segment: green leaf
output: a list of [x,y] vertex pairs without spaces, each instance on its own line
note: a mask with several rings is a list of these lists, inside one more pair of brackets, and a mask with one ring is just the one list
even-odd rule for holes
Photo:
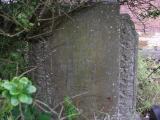
[[12,52],[10,55],[10,59],[14,61],[18,60],[19,58],[19,54],[16,52]]
[[27,93],[32,94],[30,93],[35,93],[36,91],[36,87],[32,85],[29,85],[27,88]]
[[19,103],[18,99],[15,97],[11,97],[11,103],[13,106],[17,106]]
[[23,77],[18,81],[21,83],[25,85],[26,85],[30,83],[27,77]]
[[14,77],[12,80],[14,81],[15,80],[19,80],[19,77]]
[[51,115],[46,113],[42,113],[39,117],[39,120],[51,120]]
[[19,97],[20,102],[28,104],[32,104],[32,98],[31,97],[24,94],[21,94]]
[[12,95],[16,95],[20,94],[21,91],[20,91],[16,89],[13,89],[8,92]]
[[2,92],[2,96],[5,97],[9,97],[9,92],[5,90],[5,91]]
[[72,101],[70,97],[66,96],[64,98],[64,106],[65,112],[67,116],[68,120],[72,120],[78,118],[80,114],[76,109],[76,108]]
[[12,90],[13,89],[13,85],[8,81],[6,81],[2,84],[2,88],[3,87],[8,90]]
[[33,23],[29,23],[29,26],[33,27],[35,25]]

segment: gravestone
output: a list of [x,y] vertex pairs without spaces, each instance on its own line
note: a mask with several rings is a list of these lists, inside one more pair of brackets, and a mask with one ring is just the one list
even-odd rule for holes
[[37,43],[34,43],[32,47],[31,60],[32,65],[37,66],[37,69],[32,74],[33,79],[34,79],[39,87],[37,95],[39,98],[53,107],[63,101],[65,96],[72,97],[75,105],[80,110],[82,115],[79,120],[87,119],[91,120],[96,118],[102,120],[105,118],[108,120],[130,120],[134,119],[135,101],[136,69],[137,41],[138,39],[133,24],[128,15],[120,15],[119,10],[119,4],[104,4],[100,3],[73,13],[70,17],[65,18],[62,23],[58,26],[53,35],[46,37]]

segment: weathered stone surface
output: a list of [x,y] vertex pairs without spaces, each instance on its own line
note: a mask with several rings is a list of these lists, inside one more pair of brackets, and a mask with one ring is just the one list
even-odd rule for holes
[[49,41],[49,45],[54,46],[60,44],[65,44],[55,50],[57,51],[52,55],[53,72],[56,76],[54,78],[56,82],[55,92],[60,94],[55,96],[55,106],[58,102],[63,100],[65,95],[72,96],[86,92],[88,92],[87,94],[74,99],[77,107],[82,110],[85,115],[89,117],[93,117],[93,113],[101,110],[108,113],[116,113],[116,105],[118,101],[117,96],[118,79],[119,69],[119,59],[116,58],[119,56],[119,45],[118,43],[120,38],[119,25],[119,17],[117,13],[117,6],[115,5],[105,6],[107,5],[99,5],[87,10],[77,13],[72,16],[72,20],[68,20],[63,24],[59,27],[65,29],[57,31],[52,40]]
[[119,90],[119,114],[121,115],[121,119],[126,120],[131,117],[132,118],[134,118],[135,107],[136,101],[136,65],[138,45],[138,35],[135,30],[134,25],[134,24],[130,19],[129,15],[122,15],[121,18],[121,28],[120,51],[120,69]]
[[[131,120],[135,106],[135,68],[137,47],[137,36],[134,29],[133,24],[127,16],[123,16],[119,15],[119,6],[111,4],[99,4],[89,8],[87,8],[75,13],[61,24],[54,33],[53,36],[50,36],[33,45],[32,50],[31,60],[33,65],[37,66],[37,69],[33,73],[33,78],[40,87],[37,94],[40,99],[46,102],[52,106],[56,106],[60,102],[64,100],[64,96],[75,96],[79,94],[84,94],[73,99],[75,105],[83,112],[81,113],[90,119],[90,120],[94,118],[94,114],[99,115],[99,119],[103,119],[104,115],[98,113],[107,113],[111,116],[114,116],[113,120]],[[83,120],[84,118],[80,118]]]

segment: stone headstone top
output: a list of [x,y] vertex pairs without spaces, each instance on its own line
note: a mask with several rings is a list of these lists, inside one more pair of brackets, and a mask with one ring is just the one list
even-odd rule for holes
[[[65,96],[73,97],[82,94],[82,96],[75,97],[73,101],[75,105],[81,112],[81,114],[91,120],[95,117],[99,117],[98,120],[104,120],[104,117],[111,117],[111,120],[131,120],[135,106],[135,68],[137,49],[137,40],[136,33],[134,30],[133,24],[128,16],[119,14],[119,8],[118,4],[98,4],[94,6],[75,12],[69,17],[64,19],[52,36],[48,37],[47,39],[36,44],[33,48],[33,53],[32,58],[35,64],[37,64],[38,68],[35,72],[34,79],[38,84],[42,86],[38,91],[39,98],[54,107],[62,101],[63,101]],[[107,0],[111,2],[118,2],[115,0]],[[84,120],[84,118],[79,119]]]

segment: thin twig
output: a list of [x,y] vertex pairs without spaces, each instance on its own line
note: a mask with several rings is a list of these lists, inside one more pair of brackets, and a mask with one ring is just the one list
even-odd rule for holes
[[13,37],[18,36],[26,31],[24,30],[22,30],[14,34],[7,33],[5,32],[1,29],[0,30],[1,31],[0,34],[1,35],[9,37]]
[[40,34],[37,34],[33,36],[30,36],[26,39],[34,39],[42,36],[48,34],[52,32],[51,30]]
[[64,108],[63,104],[60,111],[60,112],[58,116],[58,119],[61,119],[62,113]]
[[[84,95],[88,93],[88,90],[87,92],[81,93],[71,97],[71,99],[73,99],[80,96]],[[60,103],[56,105],[53,109],[55,110],[58,106],[63,104],[64,102],[65,101],[61,101]]]
[[38,68],[36,67],[33,68],[28,70],[20,75],[19,77],[21,77],[30,72]]
[[88,91],[81,93],[71,97],[73,99],[80,96],[87,94],[88,94]]
[[23,113],[22,106],[20,102],[19,107],[21,118],[23,120],[25,120]]
[[94,120],[98,120],[97,119],[94,111],[93,115],[94,113]]
[[147,80],[152,74],[157,72],[158,70],[159,68],[160,70],[160,66],[159,66],[149,74],[146,79]]
[[4,62],[3,61],[6,63],[7,62],[11,64],[16,63],[16,62],[6,59],[2,58],[0,58],[0,61]]
[[7,15],[4,13],[1,14],[0,12],[0,16],[6,19],[6,20],[14,22],[11,17]]
[[16,120],[20,120],[18,119],[22,116],[20,115],[18,116],[17,116]]
[[51,21],[55,19],[52,17],[50,18],[42,19],[38,19],[38,21],[41,21],[39,22],[44,21]]
[[34,101],[34,105],[35,105],[39,108],[44,112],[46,113],[50,113],[52,112],[48,111],[42,107],[42,106],[35,102]]
[[18,76],[19,70],[19,63],[17,61],[16,66],[16,76]]
[[64,120],[68,118],[69,117],[71,117],[79,115],[80,114],[72,114],[65,116],[60,119],[60,120]]
[[41,101],[36,99],[35,102],[39,103],[47,108],[54,114],[58,116],[58,114],[55,110],[54,112],[54,109],[53,109],[48,105],[45,103]]

